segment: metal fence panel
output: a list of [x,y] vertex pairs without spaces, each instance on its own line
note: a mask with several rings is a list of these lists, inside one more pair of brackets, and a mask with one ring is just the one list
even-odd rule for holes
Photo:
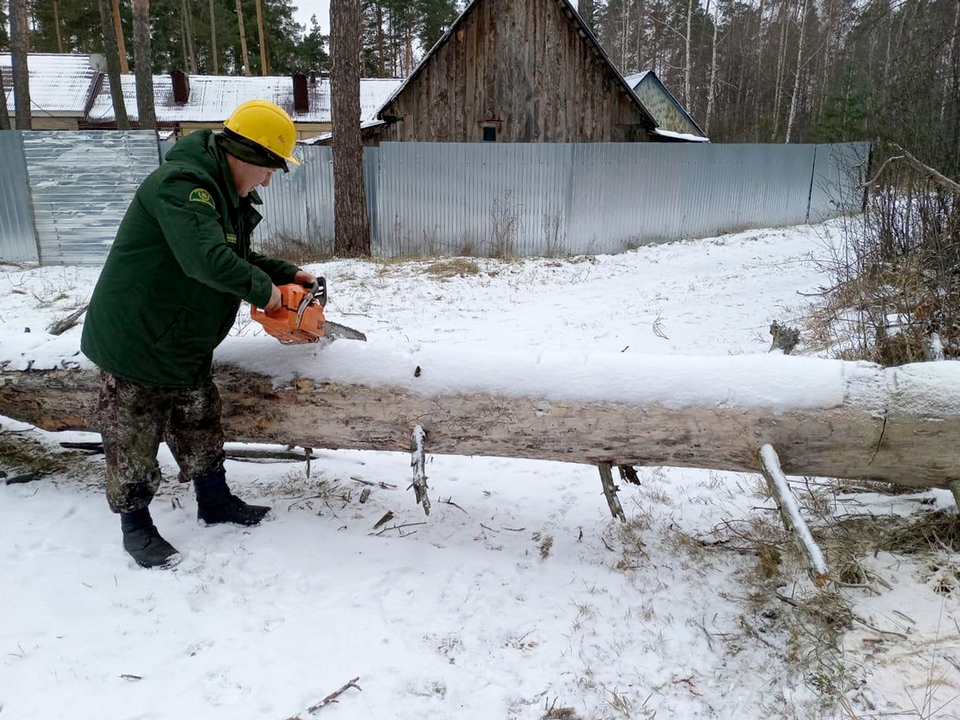
[[619,145],[578,146],[574,171],[571,232],[578,253],[616,252],[647,243],[710,235],[749,228],[801,223],[805,222],[815,150],[812,146],[624,144]]
[[0,132],[0,167],[4,168],[0,176],[0,261],[15,262],[35,262],[39,260],[30,203],[27,174],[24,162],[21,133],[14,131]]
[[[464,144],[386,143],[380,147],[378,218],[373,254],[385,256],[470,253],[484,255],[541,255],[616,252],[645,243],[728,232],[754,227],[785,225],[807,222],[816,146],[802,145],[625,144]],[[837,214],[826,195],[816,198],[819,219]]]
[[[745,229],[819,221],[860,208],[870,144],[818,145],[606,144],[493,144],[387,143],[378,148],[364,148],[364,173],[373,255],[385,257],[428,255],[552,255],[617,252],[646,243],[709,235]],[[0,258],[71,264],[102,262],[136,188],[173,144],[157,142],[153,132],[36,132],[0,134],[0,156],[14,172],[0,176]],[[285,242],[299,243],[318,255],[332,254],[334,233],[332,148],[323,146],[300,147],[302,166],[274,176],[270,186],[262,190],[265,217],[253,239],[268,251]],[[30,205],[24,205],[23,186],[29,181],[36,232],[30,226]],[[28,173],[16,180],[21,135]]]
[[301,243],[321,254],[332,254],[334,237],[332,148],[328,146],[303,146],[296,151],[301,161],[301,167],[290,166],[290,173],[275,173],[269,186],[258,190],[264,203],[262,211],[264,219],[254,232],[254,241],[257,246],[293,241]]
[[23,131],[23,144],[32,193],[32,200],[41,264],[77,265],[102,263],[113,241],[124,214],[140,184],[159,164],[156,133],[150,131]]
[[378,243],[372,253],[388,257],[429,254],[521,255],[544,254],[547,250],[566,251],[567,236],[565,203],[572,145],[532,144],[384,143],[380,148]]
[[818,145],[810,195],[810,209],[808,221],[815,223],[845,213],[860,211],[863,207],[866,190],[864,183],[869,179],[867,177],[871,143],[861,142],[829,145]]

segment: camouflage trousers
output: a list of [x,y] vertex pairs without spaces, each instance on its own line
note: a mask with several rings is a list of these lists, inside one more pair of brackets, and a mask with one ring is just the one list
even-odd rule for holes
[[166,441],[180,468],[179,480],[184,482],[221,470],[224,458],[220,395],[211,378],[198,387],[176,388],[141,385],[108,373],[103,373],[99,395],[98,415],[106,459],[106,493],[110,509],[117,513],[131,512],[147,507],[158,490],[162,478],[157,458],[160,441]]

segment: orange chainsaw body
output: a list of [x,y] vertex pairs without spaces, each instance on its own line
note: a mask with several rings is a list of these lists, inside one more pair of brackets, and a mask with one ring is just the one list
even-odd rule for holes
[[278,287],[282,298],[281,308],[269,314],[251,304],[251,318],[263,326],[267,333],[285,343],[295,343],[299,344],[317,342],[324,336],[325,318],[322,305],[316,297],[312,297],[300,313],[301,306],[310,291],[298,284],[287,284]]

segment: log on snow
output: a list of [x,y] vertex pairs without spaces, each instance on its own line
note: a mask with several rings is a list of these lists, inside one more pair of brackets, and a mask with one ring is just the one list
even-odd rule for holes
[[[344,342],[323,346],[283,348],[240,337],[220,359],[214,373],[224,401],[224,424],[227,440],[277,443],[315,448],[408,451],[415,426],[425,429],[427,453],[510,457],[611,465],[668,466],[759,472],[758,449],[767,443],[775,446],[786,474],[880,480],[913,487],[945,486],[960,473],[960,363],[932,363],[885,369],[871,364],[779,356],[745,356],[701,358],[598,354],[572,361],[562,354],[482,353],[460,349],[400,352],[382,345]],[[95,368],[10,371],[0,371],[0,414],[50,430],[96,430],[94,411],[99,377]]]

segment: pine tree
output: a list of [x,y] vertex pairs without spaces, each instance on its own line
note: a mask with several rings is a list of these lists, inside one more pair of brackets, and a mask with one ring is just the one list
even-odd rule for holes
[[332,0],[330,9],[332,22],[331,37],[331,51],[333,62],[332,89],[334,194],[335,230],[334,251],[339,256],[355,257],[370,254],[370,232],[363,181],[359,91],[361,44],[361,11],[360,0]]

